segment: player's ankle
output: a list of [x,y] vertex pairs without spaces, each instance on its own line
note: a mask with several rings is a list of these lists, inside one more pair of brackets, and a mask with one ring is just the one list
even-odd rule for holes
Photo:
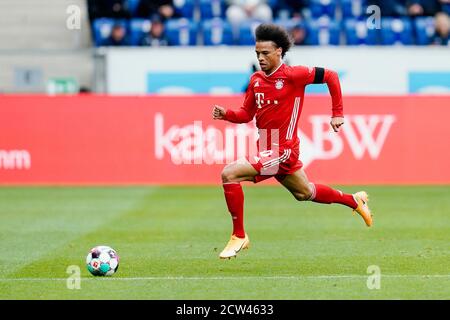
[[239,238],[244,239],[245,237],[245,232],[241,231],[243,232],[234,232],[232,235]]

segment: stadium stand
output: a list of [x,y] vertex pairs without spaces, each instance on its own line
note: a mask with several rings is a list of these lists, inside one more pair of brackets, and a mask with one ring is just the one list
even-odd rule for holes
[[2,0],[0,3],[0,19],[1,23],[0,34],[0,49],[32,49],[36,48],[45,49],[74,49],[90,47],[91,43],[87,19],[82,14],[81,25],[79,29],[69,29],[67,26],[67,20],[73,11],[72,8],[80,8],[80,14],[85,12],[86,8],[86,4],[84,0],[62,0],[58,1],[50,0],[42,0],[38,1],[32,0]]
[[393,45],[398,44],[409,45],[413,44],[413,40],[412,25],[410,20],[406,18],[396,18],[384,17],[381,22],[381,44],[386,45]]
[[313,0],[311,0],[309,8],[311,12],[313,18],[317,18],[325,16],[332,18],[334,18],[336,13],[336,8],[337,2],[335,1]]
[[137,15],[138,5],[139,7],[140,0],[128,0],[128,8],[130,12],[133,16]]
[[237,44],[240,45],[251,45],[255,44],[254,31],[261,22],[257,20],[246,20],[241,25],[240,24]]
[[[381,29],[369,24],[366,10],[369,4],[377,2],[365,0],[320,0],[298,1],[299,5],[294,9],[289,10],[286,0],[281,1],[269,0],[267,2],[274,12],[274,22],[282,25],[289,29],[298,28],[303,29],[306,35],[305,41],[300,44],[309,45],[426,45],[435,44],[436,30],[435,16],[410,16],[404,15],[399,17],[381,16]],[[169,45],[204,45],[208,46],[219,45],[254,45],[254,30],[261,20],[247,19],[234,28],[226,18],[227,7],[229,2],[225,0],[177,0],[173,2],[175,16],[165,21],[165,30]],[[134,46],[139,45],[139,37],[151,27],[150,17],[137,18],[135,14],[141,0],[128,0],[128,9],[134,16],[126,21],[118,20],[119,24],[125,23],[130,45]],[[94,21],[92,26],[95,46],[99,46],[103,44],[116,20],[109,20],[102,17]],[[439,43],[448,44],[448,35],[444,34]],[[440,8],[444,11],[450,12],[450,5],[443,4]],[[408,12],[406,6],[403,11]]]
[[306,44],[311,45],[339,45],[340,41],[340,27],[339,22],[333,19],[329,19],[327,16],[323,16],[317,20],[312,19],[307,22],[307,31]]
[[120,26],[124,28],[128,34],[130,34],[129,29],[129,25],[133,25],[138,24],[143,20],[141,19],[133,19],[129,21],[121,19],[105,18],[99,18],[94,21],[94,27],[93,25],[95,44],[98,46],[106,45],[107,44],[114,26]]
[[188,19],[193,19],[194,17],[194,11],[197,7],[197,5],[196,0],[182,0],[180,1],[174,1],[174,6],[176,14],[182,17],[184,17]]
[[450,3],[446,3],[448,4],[443,4],[443,11],[450,15]]
[[[0,19],[1,23],[0,34],[0,92],[45,92],[48,81],[55,78],[61,78],[72,77],[80,86],[93,88],[92,77],[94,66],[92,55],[92,38],[87,17],[87,9],[86,0],[19,0],[0,0]],[[80,28],[69,28],[74,21],[71,16],[80,12]]]
[[136,18],[129,21],[129,37],[130,45],[135,46],[136,46],[140,45],[142,39],[151,29],[151,23],[150,19]]
[[375,29],[368,28],[366,23],[364,20],[360,20],[353,18],[347,18],[344,22],[344,26],[346,42],[347,45],[373,45],[377,44],[378,38],[377,33]]
[[232,45],[234,42],[232,29],[230,24],[226,21],[217,17],[216,18],[205,20],[202,25],[204,43],[206,46],[217,45]]
[[202,20],[214,18],[224,18],[225,16],[226,4],[224,1],[220,0],[199,0],[199,2],[200,16]]
[[167,21],[166,26],[166,33],[169,41],[169,45],[180,46],[194,46],[197,44],[198,30],[199,30],[198,23],[192,20],[185,18],[180,18],[178,19],[171,19]]
[[359,18],[365,15],[367,5],[365,1],[363,0],[341,0],[341,5],[342,15],[344,19],[349,18]]
[[435,31],[434,18],[432,17],[419,17],[415,19],[415,23],[416,43],[419,45],[427,45],[431,44],[435,35]]

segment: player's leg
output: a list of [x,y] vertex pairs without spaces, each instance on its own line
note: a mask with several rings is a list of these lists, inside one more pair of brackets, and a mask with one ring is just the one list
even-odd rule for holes
[[348,206],[359,213],[364,220],[367,226],[372,226],[372,216],[367,205],[368,198],[366,193],[364,191],[358,192],[352,195],[344,193],[342,191],[334,189],[328,186],[309,182],[304,169],[300,169],[292,174],[288,175],[279,182],[290,191],[297,200],[302,201],[310,201],[327,204],[336,203]]
[[243,158],[226,165],[223,169],[221,175],[222,179],[222,183],[239,183],[243,181],[253,181],[255,176],[259,174],[257,170],[253,167],[247,159]]
[[243,191],[240,182],[245,181],[253,181],[254,178],[258,173],[252,165],[245,159],[240,159],[224,167],[222,174],[222,181],[226,202],[233,221],[233,232],[231,234],[239,238],[244,238],[245,236],[243,217],[244,197]]
[[240,182],[245,181],[253,181],[258,172],[246,159],[241,159],[225,166],[222,172],[222,180],[225,198],[230,213],[232,217],[233,229],[232,235],[230,240],[219,256],[221,258],[228,258],[235,257],[240,250],[248,247],[249,243],[248,235],[245,233],[244,226],[244,221],[243,217],[244,213],[244,195]]

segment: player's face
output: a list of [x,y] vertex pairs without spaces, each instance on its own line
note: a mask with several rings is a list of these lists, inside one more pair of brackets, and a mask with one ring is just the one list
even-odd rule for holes
[[279,66],[281,58],[282,49],[276,47],[276,44],[272,41],[257,41],[255,47],[255,51],[262,71],[263,71],[267,74],[271,73]]

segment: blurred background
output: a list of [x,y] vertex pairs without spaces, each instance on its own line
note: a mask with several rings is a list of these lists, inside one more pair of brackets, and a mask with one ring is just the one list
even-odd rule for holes
[[[239,108],[250,76],[258,67],[254,49],[254,31],[258,24],[269,21],[284,26],[292,36],[296,46],[286,56],[285,63],[293,65],[321,66],[336,70],[340,76],[348,121],[347,129],[337,137],[329,137],[326,117],[330,111],[327,85],[308,86],[309,101],[305,105],[300,124],[305,164],[317,178],[339,183],[449,183],[450,175],[445,162],[450,158],[430,136],[447,139],[449,133],[442,121],[447,115],[450,99],[449,0],[408,0],[386,1],[352,0],[95,0],[3,0],[0,4],[0,99],[2,134],[0,149],[0,177],[4,183],[193,183],[217,183],[223,164],[245,154],[246,144],[235,127],[210,120],[210,108],[214,103]],[[356,181],[349,180],[348,171],[337,177],[329,174],[331,163],[351,168],[372,166],[374,172]],[[237,126],[247,132],[243,137],[252,140],[252,124]],[[199,143],[189,140],[197,134],[193,128],[200,128]],[[209,162],[202,170],[191,165]],[[429,158],[437,152],[442,156]]]
[[[145,0],[59,0],[3,0],[0,5],[1,24],[0,37],[0,93],[74,93],[79,92],[116,93],[162,93],[178,88],[174,93],[237,93],[242,90],[256,60],[250,46],[254,44],[253,31],[260,22],[271,21],[286,27],[293,37],[297,50],[288,56],[287,62],[295,64],[321,63],[333,66],[341,71],[346,93],[401,94],[434,91],[449,93],[448,54],[450,0],[377,1],[355,0]],[[384,87],[376,87],[379,77],[402,79]],[[205,74],[224,71],[236,73],[228,78]],[[366,68],[359,73],[368,75],[362,80],[357,73],[362,62]],[[155,81],[136,78],[149,73]],[[168,80],[167,72],[178,73]],[[379,69],[377,65],[396,67]],[[185,83],[184,77],[190,77],[190,83]],[[433,59],[438,54],[445,59]]]

